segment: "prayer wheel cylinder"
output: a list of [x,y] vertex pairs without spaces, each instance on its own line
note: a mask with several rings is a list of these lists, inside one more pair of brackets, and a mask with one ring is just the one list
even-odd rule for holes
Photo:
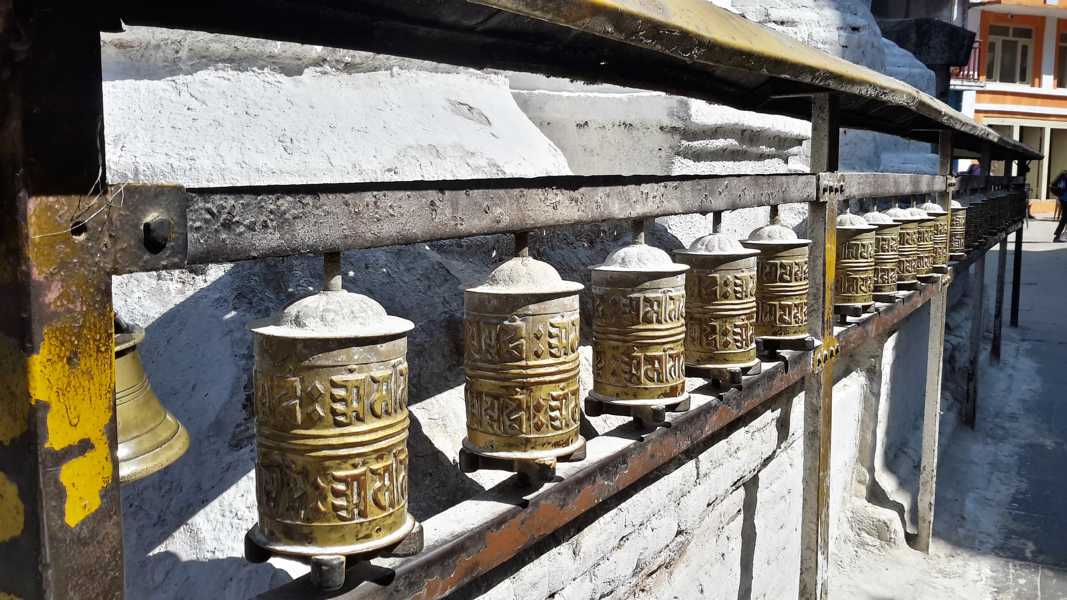
[[835,277],[833,302],[837,306],[852,306],[867,307],[873,303],[876,233],[876,227],[869,224],[860,216],[847,212],[838,217],[836,223],[836,261],[837,271]]
[[616,250],[600,265],[591,268],[593,300],[593,365],[594,387],[589,397],[604,402],[630,406],[676,404],[689,398],[685,390],[686,274],[688,266],[676,263],[662,250],[639,242]]
[[918,227],[917,232],[917,276],[929,275],[933,270],[935,255],[934,240],[936,232],[936,223],[935,219],[922,210],[914,207],[907,209],[917,220]]
[[464,290],[465,362],[465,396],[468,434],[462,445],[467,451],[488,457],[509,460],[532,460],[564,457],[582,449],[585,442],[578,432],[581,414],[579,382],[579,292],[583,287],[580,283],[564,281],[552,266],[528,256],[517,256],[497,267],[482,285]]
[[143,342],[145,335],[143,329],[134,328],[126,332],[120,332],[115,334],[115,398],[119,468],[120,481],[124,483],[141,479],[161,470],[179,459],[189,447],[189,436],[183,425],[163,405],[152,389],[139,356],[138,345]]
[[961,204],[957,200],[952,200],[950,215],[950,256],[953,258],[963,258],[966,254],[966,234],[968,209]]
[[983,226],[984,208],[985,202],[980,198],[970,201],[968,209],[966,244],[967,249],[972,249],[980,245],[983,239]]
[[933,251],[934,249],[933,267],[947,267],[949,256],[950,216],[948,212],[940,205],[932,202],[928,202],[919,207],[929,216],[934,218]]
[[897,291],[900,237],[901,226],[883,213],[874,211],[863,215],[864,220],[869,224],[876,227],[875,236],[874,277],[873,292],[879,294],[891,294]]
[[341,290],[339,275],[335,287],[293,303],[278,315],[253,324],[255,361],[256,479],[259,522],[249,533],[250,540],[275,554],[302,556],[363,554],[394,545],[406,537],[416,523],[408,513],[408,393],[407,332],[413,328],[411,321],[387,315],[382,306],[368,297]]
[[900,226],[899,235],[897,289],[904,289],[917,284],[918,260],[918,219],[907,209],[895,207],[887,210],[883,213]]
[[758,250],[756,295],[757,311],[755,332],[757,337],[786,340],[807,338],[809,334],[807,309],[809,281],[809,252],[810,240],[798,239],[793,231],[777,222],[754,230],[748,239],[741,242],[744,247]]
[[674,251],[676,259],[692,268],[686,279],[686,361],[688,366],[700,369],[740,368],[751,367],[759,363],[755,343],[757,250],[744,248],[736,239],[721,233],[714,233],[695,240],[688,249]]

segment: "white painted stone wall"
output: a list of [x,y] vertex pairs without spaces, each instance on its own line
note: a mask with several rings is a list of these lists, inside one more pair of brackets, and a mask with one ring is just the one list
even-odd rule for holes
[[[192,186],[525,176],[577,173],[699,173],[776,172],[805,169],[809,124],[610,86],[586,86],[524,74],[484,74],[442,65],[313,47],[161,30],[135,29],[104,39],[107,166],[111,181],[173,182]],[[115,305],[122,315],[148,329],[142,353],[156,392],[190,430],[192,446],[185,458],[158,475],[122,487],[128,591],[132,598],[189,598],[211,589],[213,598],[246,598],[307,571],[288,560],[253,566],[241,559],[242,535],[255,522],[251,409],[251,341],[246,325],[317,288],[322,268],[314,258],[295,257],[115,278]],[[799,547],[801,405],[795,391],[767,404],[767,409],[651,477],[649,481],[458,594],[499,598],[795,598]],[[501,474],[461,475],[454,463],[464,424],[461,369],[461,289],[511,252],[509,237],[490,237],[345,253],[346,288],[371,295],[393,314],[416,321],[409,354],[412,358],[411,511],[426,519],[502,480]],[[892,404],[913,407],[922,390],[916,358],[895,348],[922,343],[922,325],[909,325],[883,351],[880,343],[853,358],[859,368],[836,385],[832,534],[837,541],[875,530],[892,543],[896,514],[853,499],[872,477],[909,470],[908,440],[863,441],[864,424],[881,422],[870,406],[891,370],[907,372],[895,384]],[[842,45],[839,54],[885,65],[886,48],[859,2],[733,0],[731,7],[824,46]],[[616,223],[548,232],[534,238],[534,251],[570,278],[588,283],[588,268],[629,237]],[[868,170],[884,167],[886,149],[912,150],[884,136],[849,131],[843,153]],[[660,247],[679,248],[708,230],[702,216],[661,218],[649,238]],[[766,208],[727,214],[724,229],[741,236],[766,220]],[[906,503],[910,480],[902,475],[883,484]],[[921,79],[921,72],[894,50],[900,73]],[[591,387],[588,345],[583,345],[582,390]],[[600,434],[620,423],[618,419],[597,418],[589,426]],[[804,220],[803,206],[782,213],[790,225]]]

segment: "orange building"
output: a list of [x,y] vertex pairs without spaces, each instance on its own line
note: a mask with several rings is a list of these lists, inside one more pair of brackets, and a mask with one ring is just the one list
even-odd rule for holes
[[1005,134],[1042,151],[1047,159],[1031,165],[1029,182],[1037,199],[1046,199],[1049,180],[1067,168],[1067,0],[993,0],[980,3],[971,3],[967,16],[967,28],[976,32],[977,38],[969,65],[954,70],[951,89],[962,91],[961,108],[963,112]]

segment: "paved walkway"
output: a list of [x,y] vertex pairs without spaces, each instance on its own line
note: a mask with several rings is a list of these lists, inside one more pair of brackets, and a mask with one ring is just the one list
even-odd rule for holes
[[[935,533],[943,544],[1003,559],[1008,576],[994,584],[1001,598],[1067,599],[1067,244],[1050,244],[1054,223],[1032,221],[1025,232],[1019,330],[1007,328],[1002,365],[985,364],[990,385],[983,385],[978,407],[976,430],[960,428],[943,449],[939,480]],[[987,260],[987,279],[995,276],[995,252]],[[1010,282],[1012,257],[1008,256],[1008,277]],[[1008,318],[1006,298],[1005,327]]]
[[[863,552],[861,573],[839,573],[845,580],[831,597],[911,600],[1067,599],[1067,244],[1050,244],[1054,223],[1031,222],[1024,235],[1024,248],[1020,329],[1008,328],[1012,255],[1008,257],[1008,286],[1005,293],[1003,358],[999,366],[988,362],[988,336],[983,345],[987,358],[983,367],[975,430],[960,426],[953,435],[942,442],[932,551],[929,557],[906,548],[879,548]],[[995,281],[996,252],[987,257],[987,281]]]

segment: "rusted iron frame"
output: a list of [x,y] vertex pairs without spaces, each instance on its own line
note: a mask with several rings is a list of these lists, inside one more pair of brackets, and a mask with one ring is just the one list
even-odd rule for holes
[[106,247],[109,215],[107,196],[94,193],[104,188],[100,39],[92,14],[42,1],[16,4],[13,0],[0,0],[0,296],[4,310],[0,312],[0,501],[0,598],[118,599],[123,596],[122,539],[117,470],[113,390],[113,319]]
[[[930,301],[926,364],[919,487],[917,503],[917,535],[914,546],[920,551],[928,553],[933,534],[939,449],[939,434],[945,326],[947,303],[947,292],[951,273],[945,273],[931,286],[936,289]],[[951,175],[952,143],[952,132],[946,131],[941,133],[938,150],[939,156],[939,175],[946,177]],[[938,203],[946,212],[951,210],[952,192],[950,187],[939,193]]]
[[838,350],[835,336],[832,291],[834,286],[836,242],[836,215],[844,187],[842,178],[832,172],[838,170],[840,149],[839,98],[828,93],[812,96],[811,171],[819,174],[816,202],[809,204],[808,225],[810,238],[808,316],[812,336],[820,343],[812,354],[812,370],[805,379],[803,422],[803,444],[801,532],[801,556],[798,587],[800,600],[823,600],[828,594],[829,546],[829,480],[832,420],[833,359]]
[[843,172],[838,175],[844,186],[842,194],[845,198],[877,198],[924,194],[943,193],[947,188],[947,174],[932,175],[854,172]]
[[[551,227],[734,209],[809,201],[815,198],[815,176],[802,174],[762,176],[642,176],[574,176],[513,179],[494,179],[183,190],[177,186],[128,185],[123,188],[123,213],[113,232],[114,273],[176,268],[187,265],[387,246]],[[145,224],[154,219],[169,222],[172,242],[155,255],[147,251],[144,242]]]

